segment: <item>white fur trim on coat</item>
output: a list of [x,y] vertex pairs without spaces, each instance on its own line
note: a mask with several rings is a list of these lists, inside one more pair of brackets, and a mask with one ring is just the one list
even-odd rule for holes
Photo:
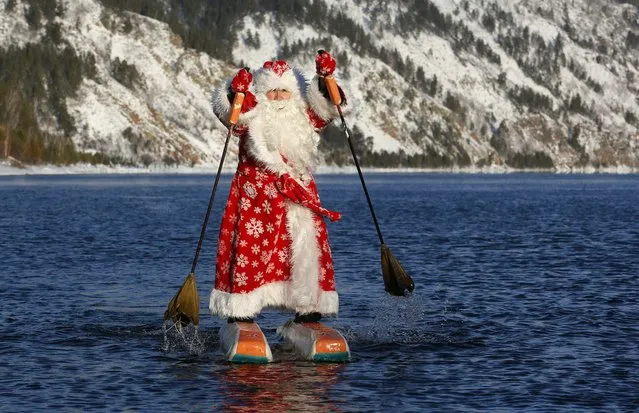
[[[273,282],[262,286],[249,293],[244,294],[238,293],[229,293],[214,289],[211,291],[209,306],[210,312],[223,318],[234,317],[241,318],[254,317],[260,313],[262,309],[267,307],[276,308],[284,308],[298,312],[302,311],[291,304],[288,296],[289,282]],[[325,316],[333,316],[338,314],[339,298],[336,291],[321,291],[317,303],[311,311],[316,311]]]
[[313,213],[307,208],[287,200],[286,205],[287,209],[286,220],[288,233],[291,238],[291,268],[290,299],[296,310],[301,313],[313,312],[317,306],[321,289],[319,285],[319,272],[321,251],[317,241],[315,223],[313,219]]

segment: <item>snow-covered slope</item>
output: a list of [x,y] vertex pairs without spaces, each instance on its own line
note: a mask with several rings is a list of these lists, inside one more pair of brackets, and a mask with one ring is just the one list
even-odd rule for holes
[[[227,64],[195,50],[185,48],[180,37],[171,32],[167,24],[133,13],[114,13],[96,0],[65,0],[65,14],[59,18],[63,38],[80,54],[92,53],[96,59],[97,75],[84,81],[75,97],[66,100],[77,130],[72,140],[80,151],[104,153],[147,164],[156,162],[212,165],[218,161],[226,131],[210,110],[210,91],[242,63],[255,67],[281,54],[285,46],[303,43],[309,47],[294,52],[289,61],[311,75],[315,50],[323,48],[348,59],[337,68],[354,109],[348,121],[365,135],[374,137],[373,150],[402,151],[408,156],[422,154],[428,159],[443,159],[442,165],[479,166],[511,164],[517,166],[552,165],[558,169],[619,165],[639,167],[638,101],[639,49],[628,42],[629,34],[639,31],[639,19],[636,6],[601,0],[496,0],[387,0],[317,0],[343,16],[366,36],[367,49],[347,35],[326,32],[312,22],[294,21],[282,25],[273,12],[244,15],[231,56],[236,65]],[[0,12],[0,48],[39,41],[45,32],[28,30],[21,1],[9,11]],[[139,73],[131,85],[116,80],[113,68],[125,61]],[[232,142],[230,162],[238,149]]]
[[[148,157],[154,160],[173,160],[180,163],[214,162],[219,156],[223,126],[212,116],[210,108],[210,91],[214,84],[230,73],[229,69],[205,54],[183,48],[180,38],[171,33],[166,24],[134,14],[129,14],[119,17],[106,10],[93,0],[77,0],[69,3],[63,22],[67,40],[79,51],[97,55],[98,81],[88,81],[83,84],[76,98],[68,100],[70,111],[76,120],[79,132],[74,140],[78,148],[118,154],[125,158]],[[133,88],[126,87],[112,77],[109,69],[116,59],[135,66],[140,77]],[[128,18],[132,30],[125,32],[125,22]]]

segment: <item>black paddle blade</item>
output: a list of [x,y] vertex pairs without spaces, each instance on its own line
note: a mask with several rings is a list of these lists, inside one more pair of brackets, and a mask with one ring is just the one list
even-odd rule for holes
[[413,291],[415,286],[413,280],[406,272],[395,256],[394,256],[386,244],[382,244],[381,249],[381,257],[383,277],[386,291],[395,296],[404,296]]
[[199,299],[196,284],[195,273],[189,273],[183,284],[176,294],[169,303],[167,309],[164,314],[164,320],[172,320],[175,324],[179,323],[179,327],[185,327],[192,323],[197,327],[199,323]]

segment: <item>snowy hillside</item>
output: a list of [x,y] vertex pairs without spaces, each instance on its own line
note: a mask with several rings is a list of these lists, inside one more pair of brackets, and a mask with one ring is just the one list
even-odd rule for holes
[[[275,57],[284,57],[311,76],[315,51],[324,47],[338,57],[338,76],[349,93],[349,102],[355,108],[348,120],[363,138],[372,136],[372,143],[361,154],[366,165],[387,166],[389,153],[395,153],[395,164],[424,167],[550,167],[560,170],[607,167],[639,168],[639,72],[639,15],[636,6],[603,0],[538,1],[444,0],[314,0],[291,15],[271,10],[263,2],[238,14],[233,47],[225,61],[185,46],[185,40],[170,29],[169,24],[128,11],[111,9],[98,0],[62,1],[62,11],[55,17],[62,42],[70,45],[79,56],[94,55],[96,74],[85,78],[66,104],[75,127],[70,136],[78,151],[103,154],[141,164],[168,163],[213,165],[219,158],[226,131],[209,109],[210,90],[244,63],[254,68]],[[41,42],[50,32],[28,24],[30,6],[23,0],[4,0],[5,10],[0,2],[0,48]],[[41,127],[55,133],[56,123],[40,121]],[[155,1],[169,12],[173,1]],[[327,154],[327,164],[337,159]],[[237,148],[231,147],[231,163]]]

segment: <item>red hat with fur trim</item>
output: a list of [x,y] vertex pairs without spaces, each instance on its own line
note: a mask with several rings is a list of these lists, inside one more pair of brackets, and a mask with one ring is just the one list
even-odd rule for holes
[[289,91],[294,94],[298,93],[305,85],[305,81],[302,74],[296,69],[290,67],[286,61],[282,60],[266,61],[262,68],[254,71],[253,83],[257,94],[264,94],[270,90],[277,89],[284,89]]

